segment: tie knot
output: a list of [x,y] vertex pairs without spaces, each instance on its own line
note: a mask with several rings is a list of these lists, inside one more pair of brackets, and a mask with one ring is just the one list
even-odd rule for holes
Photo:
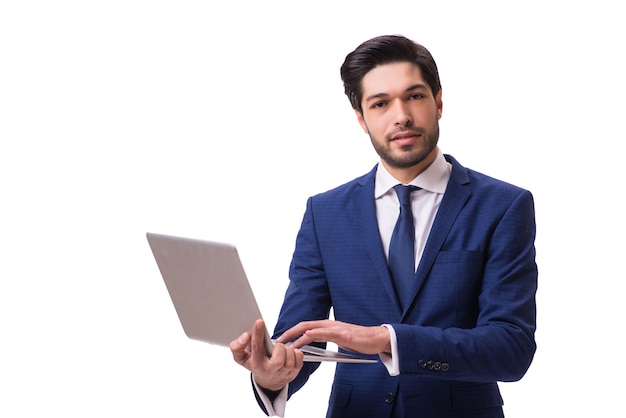
[[401,206],[410,205],[410,196],[411,192],[421,189],[419,187],[411,185],[406,186],[401,184],[399,184],[393,187],[398,197]]

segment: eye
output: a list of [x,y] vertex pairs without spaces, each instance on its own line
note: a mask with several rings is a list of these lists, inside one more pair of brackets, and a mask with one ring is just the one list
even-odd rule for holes
[[424,96],[423,94],[419,93],[415,93],[411,95],[410,95],[409,99],[412,100],[418,100],[423,98]]
[[383,101],[379,101],[372,104],[371,108],[375,109],[379,109],[384,107],[386,104],[387,103]]

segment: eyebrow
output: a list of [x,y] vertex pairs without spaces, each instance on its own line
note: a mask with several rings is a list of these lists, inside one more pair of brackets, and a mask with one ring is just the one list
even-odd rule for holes
[[[375,99],[379,99],[382,98],[387,97],[390,95],[387,93],[377,93],[372,95],[371,95],[366,98],[365,101],[368,102]],[[408,92],[420,89],[426,89],[427,87],[425,84],[421,83],[417,83],[407,88],[404,92]]]

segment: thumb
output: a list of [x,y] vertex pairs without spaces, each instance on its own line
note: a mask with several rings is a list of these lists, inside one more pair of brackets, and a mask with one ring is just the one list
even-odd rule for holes
[[248,332],[244,332],[235,340],[230,343],[230,349],[234,359],[237,363],[242,364],[246,361],[249,356],[249,352],[248,347],[250,343],[251,338]]

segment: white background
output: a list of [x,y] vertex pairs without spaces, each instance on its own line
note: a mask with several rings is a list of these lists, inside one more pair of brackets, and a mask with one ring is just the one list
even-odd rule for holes
[[[289,1],[93,0],[3,1],[0,12],[0,417],[262,416],[251,393],[247,372],[232,363],[229,350],[186,339],[144,237],[147,231],[236,242],[267,322],[273,326],[287,282],[288,265],[307,197],[366,173],[378,160],[343,94],[338,70],[346,54],[363,41],[376,35],[400,33],[428,46],[439,65],[444,91],[440,146],[466,166],[530,189],[536,198],[539,278],[537,339],[539,347],[532,367],[521,382],[501,385],[507,417],[616,416],[623,390],[614,382],[624,376],[624,220],[622,151],[625,86],[624,46],[626,9],[617,1]],[[289,417],[324,417],[334,366],[325,363],[288,405]]]

